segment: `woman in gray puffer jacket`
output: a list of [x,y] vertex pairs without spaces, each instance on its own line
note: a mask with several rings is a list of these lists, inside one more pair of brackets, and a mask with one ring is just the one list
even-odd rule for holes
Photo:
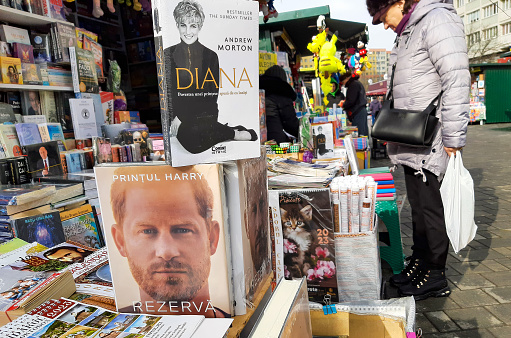
[[400,295],[413,296],[418,300],[434,296],[448,296],[450,291],[445,275],[445,266],[449,244],[445,226],[443,207],[439,189],[441,178],[445,172],[450,155],[465,146],[467,127],[469,119],[469,100],[470,78],[468,57],[463,24],[452,4],[452,0],[366,0],[369,12],[373,18],[373,24],[384,23],[385,29],[390,28],[398,34],[390,59],[390,64],[395,66],[393,94],[395,108],[415,110],[424,110],[439,93],[443,92],[437,113],[439,119],[433,144],[429,147],[413,147],[392,143],[388,143],[388,152],[393,164],[401,164],[404,168],[407,193],[412,210],[413,236],[413,254],[409,264],[401,273],[391,277],[391,284],[399,287]]

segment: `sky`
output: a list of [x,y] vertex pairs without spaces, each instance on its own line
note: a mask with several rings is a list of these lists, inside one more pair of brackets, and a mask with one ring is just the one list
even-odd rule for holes
[[328,5],[330,6],[330,18],[335,19],[367,23],[369,30],[369,39],[368,48],[384,48],[391,51],[396,35],[392,30],[384,30],[383,25],[373,26],[371,22],[371,18],[367,11],[365,0],[274,0],[274,6],[278,12],[284,12]]

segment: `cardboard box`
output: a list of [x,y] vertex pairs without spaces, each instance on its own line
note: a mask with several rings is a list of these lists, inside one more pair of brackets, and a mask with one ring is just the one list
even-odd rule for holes
[[403,321],[390,318],[378,315],[359,315],[342,311],[339,311],[335,314],[324,315],[323,310],[311,310],[311,315],[312,331],[314,336],[328,336],[357,338],[361,337],[382,338],[387,338],[406,337],[405,326]]
[[0,36],[1,40],[10,43],[19,43],[27,45],[31,45],[28,30],[15,27],[7,25],[0,25]]

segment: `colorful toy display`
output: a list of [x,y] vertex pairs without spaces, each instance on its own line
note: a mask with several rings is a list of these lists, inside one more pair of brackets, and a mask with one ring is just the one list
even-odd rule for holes
[[269,19],[270,18],[277,18],[278,16],[278,12],[275,8],[273,4],[275,0],[255,0],[259,2],[259,11],[263,13],[263,21],[266,23]]

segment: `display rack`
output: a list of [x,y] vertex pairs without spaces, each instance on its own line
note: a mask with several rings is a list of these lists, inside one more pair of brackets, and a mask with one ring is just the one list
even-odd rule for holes
[[1,5],[0,6],[0,21],[3,21],[18,25],[25,26],[41,26],[57,22],[68,25],[73,25],[73,23],[48,17],[19,10]]
[[12,84],[8,84],[0,83],[0,90],[3,91],[31,91],[35,90],[50,91],[73,91],[73,87],[71,86],[55,86],[33,85],[28,85]]

